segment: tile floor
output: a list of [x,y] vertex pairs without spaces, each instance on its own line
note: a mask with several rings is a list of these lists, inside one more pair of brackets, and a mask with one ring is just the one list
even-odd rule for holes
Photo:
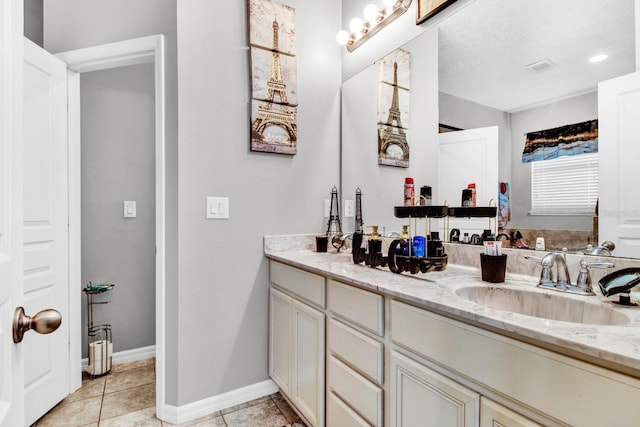
[[[79,390],[67,397],[30,427],[74,427],[86,426],[90,427],[127,426],[174,426],[155,418],[155,360],[151,358],[120,365],[114,365],[111,374],[93,379],[85,378]],[[303,422],[280,395],[276,393],[256,400],[211,414],[180,426],[209,427],[247,427],[258,426],[263,427],[304,426]]]

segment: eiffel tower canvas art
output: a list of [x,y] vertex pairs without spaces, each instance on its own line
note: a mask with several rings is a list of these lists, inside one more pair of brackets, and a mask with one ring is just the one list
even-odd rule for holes
[[268,0],[249,0],[250,41],[252,78],[251,131],[250,143],[252,151],[270,152],[294,155],[297,151],[297,68],[295,52],[295,10],[291,7]]
[[378,164],[409,168],[410,149],[408,139],[408,134],[410,70],[410,52],[398,49],[378,61],[379,73],[378,96]]

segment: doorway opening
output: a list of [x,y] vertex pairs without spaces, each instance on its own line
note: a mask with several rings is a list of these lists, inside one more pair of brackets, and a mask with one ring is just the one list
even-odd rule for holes
[[116,284],[112,291],[92,295],[92,319],[94,336],[90,339],[87,334],[87,298],[82,299],[82,353],[83,361],[90,357],[88,372],[93,375],[105,374],[110,368],[109,354],[113,353],[113,363],[117,364],[155,356],[155,187],[154,94],[153,63],[147,63],[83,73],[81,75],[81,187],[82,285]]
[[[143,64],[153,64],[154,107],[154,181],[153,190],[154,194],[155,292],[155,297],[156,413],[159,419],[164,419],[165,391],[165,202],[165,122],[164,87],[164,39],[162,35],[156,35],[61,53],[56,56],[67,64],[69,71],[68,75],[69,145],[69,273],[70,283],[83,283],[82,262],[82,238],[81,219],[82,197],[81,181],[83,176],[81,168],[81,155],[82,151],[80,118],[81,92],[81,74],[96,71],[114,69],[127,66]],[[77,381],[78,368],[81,364],[81,295],[70,295],[70,323],[75,326],[70,335],[76,339],[70,339],[72,384]]]

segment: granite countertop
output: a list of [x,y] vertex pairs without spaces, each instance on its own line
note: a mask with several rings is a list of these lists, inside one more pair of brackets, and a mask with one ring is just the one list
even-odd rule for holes
[[[372,290],[470,324],[564,354],[640,378],[640,307],[620,307],[600,296],[578,296],[540,289],[536,286],[538,277],[507,273],[506,282],[497,284],[488,283],[481,280],[479,269],[450,263],[444,271],[416,275],[391,273],[387,268],[373,268],[353,263],[349,253],[320,253],[307,249],[265,251],[265,255],[270,259],[366,289]],[[488,287],[519,290],[541,294],[550,294],[549,298],[574,299],[587,307],[604,308],[616,316],[622,315],[629,317],[629,322],[621,325],[598,325],[545,319],[493,308],[470,301],[457,293],[464,293],[464,289],[471,287]],[[525,293],[519,304],[528,304],[532,295]]]

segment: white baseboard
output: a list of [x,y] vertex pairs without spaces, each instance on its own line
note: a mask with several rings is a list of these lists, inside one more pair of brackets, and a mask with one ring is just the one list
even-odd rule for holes
[[[151,346],[143,347],[134,349],[117,352],[114,352],[112,356],[112,364],[115,365],[131,362],[148,358],[155,357],[156,353],[155,344]],[[88,365],[88,358],[84,358],[81,360],[82,366],[82,370],[86,369]]]
[[268,380],[205,399],[177,407],[165,404],[163,414],[163,420],[173,424],[178,424],[185,423],[203,416],[268,395],[272,394],[278,391],[278,386],[270,379]]

